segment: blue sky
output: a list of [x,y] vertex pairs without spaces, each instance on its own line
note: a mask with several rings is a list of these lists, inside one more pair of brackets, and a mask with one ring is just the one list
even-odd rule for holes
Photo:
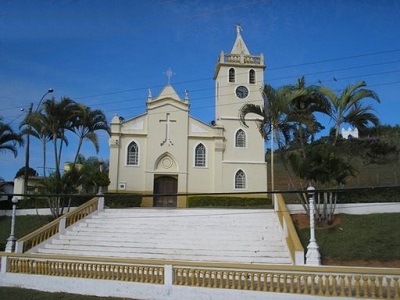
[[[383,124],[399,124],[400,52],[400,0],[324,0],[294,1],[288,0],[176,1],[172,0],[136,1],[4,1],[0,2],[0,116],[16,130],[31,102],[36,105],[48,88],[53,88],[56,99],[66,96],[96,109],[103,109],[109,121],[116,114],[129,118],[145,112],[148,87],[156,96],[167,82],[166,71],[170,68],[175,72],[170,82],[183,99],[185,89],[189,90],[192,115],[208,123],[214,118],[214,87],[213,74],[219,51],[230,52],[235,38],[235,24],[240,23],[243,29],[242,35],[251,53],[255,54],[264,53],[266,65],[265,82],[277,87],[293,83],[304,74],[308,85],[321,83],[339,91],[346,86],[363,80],[380,95],[382,103],[374,106]],[[18,170],[24,166],[24,149],[20,148],[17,158],[7,153],[0,153],[0,177],[11,181]],[[30,166],[42,174],[41,145],[32,140]],[[108,159],[108,137],[100,133],[100,158]],[[73,135],[65,152],[62,160],[72,160],[76,149]],[[86,143],[82,153],[87,157],[97,155],[93,146]],[[49,156],[48,161],[50,167],[54,160]]]

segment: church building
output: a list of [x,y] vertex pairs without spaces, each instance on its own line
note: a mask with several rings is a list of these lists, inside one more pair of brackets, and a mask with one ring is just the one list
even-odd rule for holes
[[215,120],[210,125],[189,115],[190,98],[187,92],[181,97],[169,82],[158,96],[153,97],[150,89],[146,102],[146,112],[127,120],[115,115],[111,122],[110,153],[109,175],[110,179],[109,192],[141,193],[159,195],[142,201],[144,206],[186,207],[186,197],[167,195],[194,193],[219,193],[262,192],[267,190],[267,166],[265,160],[265,149],[264,142],[251,115],[245,120],[249,127],[244,126],[239,120],[239,110],[246,103],[253,103],[257,105],[264,105],[261,90],[264,84],[264,55],[251,55],[241,35],[241,27],[236,25],[236,39],[230,53],[221,52],[214,71],[215,89]]

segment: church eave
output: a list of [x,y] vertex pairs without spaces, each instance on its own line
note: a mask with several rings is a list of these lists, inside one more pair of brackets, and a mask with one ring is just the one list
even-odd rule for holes
[[146,107],[147,105],[147,110],[153,110],[159,107],[163,107],[169,105],[170,105],[177,108],[181,110],[188,111],[190,106],[188,102],[177,101],[177,100],[170,98],[164,98],[155,101],[149,102],[147,102]]

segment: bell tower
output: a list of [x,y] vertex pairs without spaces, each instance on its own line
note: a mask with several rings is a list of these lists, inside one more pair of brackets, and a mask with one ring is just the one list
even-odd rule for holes
[[227,53],[221,52],[216,67],[214,75],[215,85],[215,124],[223,128],[224,134],[224,146],[223,161],[239,164],[254,163],[265,164],[265,147],[264,140],[261,136],[254,121],[258,117],[254,115],[248,115],[246,118],[246,123],[249,127],[244,126],[239,119],[239,112],[242,106],[247,103],[263,106],[264,101],[261,93],[264,83],[264,74],[265,67],[263,54],[255,55],[251,55],[241,35],[242,30],[240,25],[236,25],[236,38],[231,53]]
[[240,25],[236,25],[236,38],[231,53],[225,53],[221,51],[216,67],[214,75],[216,96],[215,94],[215,118],[217,123],[222,123],[228,119],[238,119],[238,113],[243,104],[247,103],[251,103],[259,105],[263,105],[263,99],[260,91],[263,87],[264,83],[264,74],[265,67],[263,54],[255,55],[251,55],[241,35],[242,29]]

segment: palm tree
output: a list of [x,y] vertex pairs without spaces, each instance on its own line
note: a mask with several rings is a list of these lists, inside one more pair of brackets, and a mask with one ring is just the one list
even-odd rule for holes
[[45,125],[46,127],[46,131],[50,134],[52,141],[54,149],[55,162],[56,174],[56,179],[61,179],[60,169],[61,155],[64,144],[69,144],[65,134],[67,130],[72,130],[72,126],[78,110],[78,106],[75,101],[69,98],[63,97],[59,103],[54,98],[44,101],[42,108],[42,112],[46,119]]
[[300,131],[299,135],[302,136],[305,129],[313,135],[322,127],[317,121],[314,112],[320,112],[325,113],[329,112],[329,104],[317,86],[305,86],[304,76],[297,81],[296,85],[286,85],[276,89],[266,84],[263,91],[264,101],[264,106],[261,107],[253,104],[246,104],[240,109],[239,116],[242,123],[246,126],[246,115],[252,113],[263,117],[256,121],[259,130],[263,138],[267,138],[272,129],[275,135],[279,149],[284,149],[292,139],[293,131]]
[[72,126],[72,131],[76,133],[79,138],[77,151],[75,157],[73,165],[74,167],[77,162],[80,152],[81,147],[85,139],[91,141],[94,146],[97,154],[99,150],[98,138],[96,131],[103,130],[110,134],[110,127],[108,126],[106,118],[104,114],[101,110],[91,110],[90,108],[83,105],[80,105],[78,110],[77,110],[73,125]]
[[21,127],[25,125],[30,125],[26,126],[22,133],[23,134],[29,133],[31,136],[35,137],[41,141],[43,150],[43,173],[46,178],[46,151],[47,151],[46,147],[47,143],[51,140],[51,133],[48,129],[46,116],[39,112],[36,112],[29,114],[20,126]]
[[9,125],[2,122],[2,118],[0,116],[0,152],[7,151],[11,151],[14,155],[15,158],[18,154],[17,147],[17,145],[22,146],[23,144],[23,140],[20,134],[15,133],[11,127]]
[[[296,98],[306,95],[304,90],[292,90],[286,86],[276,89],[269,85],[265,85],[263,90],[264,104],[263,106],[248,103],[242,106],[239,112],[239,119],[244,126],[247,126],[246,121],[246,116],[249,114],[254,114],[262,118],[260,119],[256,119],[255,122],[262,137],[266,140],[268,139],[268,135],[270,135],[271,145],[271,169],[274,170],[274,161],[273,157],[274,151],[274,140],[275,138],[279,151],[284,149],[290,140],[291,132],[294,129],[291,118],[290,105]],[[289,182],[293,185],[289,170],[284,162],[283,156],[281,161],[283,162],[288,175]],[[274,189],[274,178],[273,171],[271,171],[271,188]],[[282,155],[282,151],[278,152]]]
[[296,123],[297,128],[296,133],[299,142],[302,155],[305,156],[304,150],[305,146],[304,142],[311,136],[311,140],[313,140],[316,133],[325,128],[316,120],[315,113],[330,114],[330,103],[323,93],[321,93],[319,86],[312,85],[306,87],[304,75],[303,77],[299,78],[296,84],[288,87],[291,90],[303,90],[305,95],[294,98],[290,105],[290,120]]
[[375,114],[371,112],[373,109],[371,105],[362,106],[361,101],[367,98],[372,99],[380,103],[380,100],[378,96],[374,91],[364,88],[366,85],[365,81],[361,81],[353,85],[347,86],[339,96],[337,93],[326,87],[321,87],[321,91],[329,100],[331,104],[331,109],[329,115],[334,122],[334,129],[335,131],[333,144],[335,145],[339,135],[339,131],[342,124],[347,123],[355,127],[360,130],[366,128],[370,122],[375,126],[379,124],[379,119]]

